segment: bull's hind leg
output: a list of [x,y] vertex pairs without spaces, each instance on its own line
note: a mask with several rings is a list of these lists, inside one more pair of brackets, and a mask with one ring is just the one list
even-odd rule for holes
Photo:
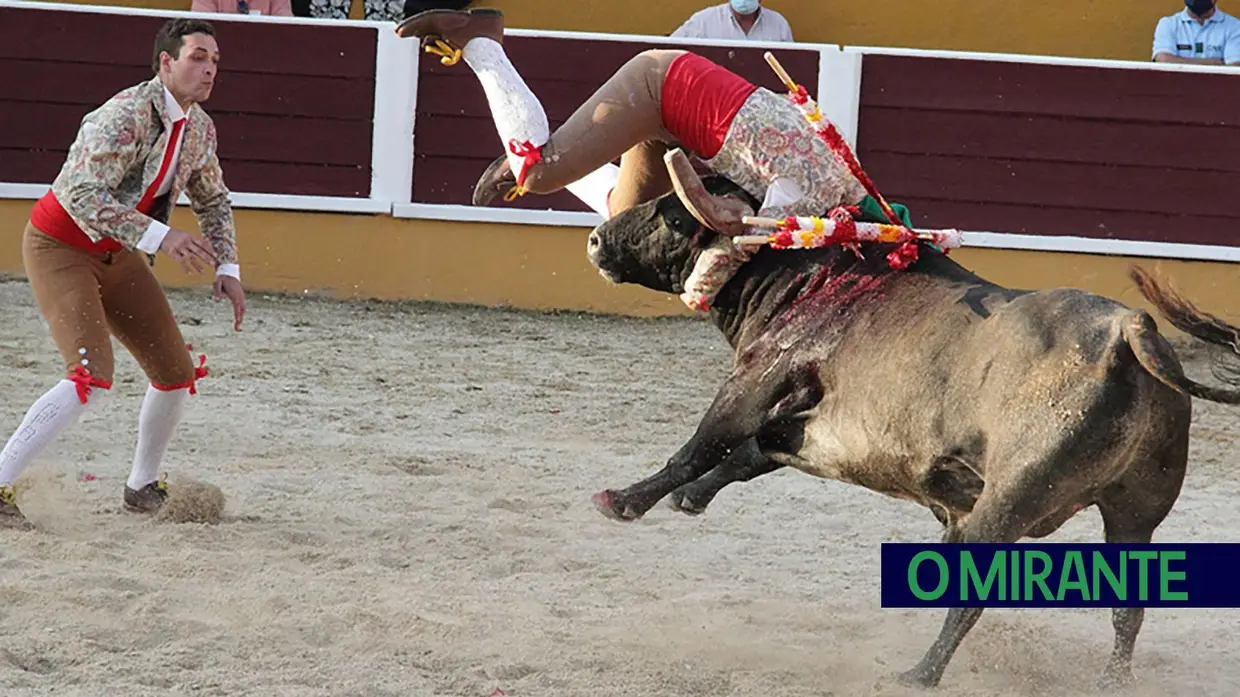
[[[1024,536],[1029,529],[1054,509],[1054,503],[1049,492],[1053,490],[1046,482],[1030,478],[1024,482],[998,480],[990,482],[970,513],[956,525],[947,527],[942,541],[946,543],[1012,543]],[[983,607],[960,607],[949,609],[938,637],[915,667],[899,675],[898,680],[904,684],[922,687],[932,687],[938,685],[956,650],[983,613]]]
[[[1167,435],[1161,457],[1152,459],[1117,483],[1100,492],[1097,501],[1104,524],[1106,543],[1143,544],[1151,542],[1155,531],[1172,509],[1180,491],[1186,468],[1188,448],[1188,428],[1186,418],[1182,428]],[[1133,678],[1131,666],[1136,640],[1143,623],[1145,610],[1139,607],[1121,607],[1112,609],[1112,623],[1116,634],[1113,651],[1100,679],[1101,687],[1115,687],[1129,683]]]
[[751,439],[736,450],[722,463],[699,478],[678,488],[670,494],[669,505],[674,509],[690,515],[702,514],[721,490],[733,483],[748,481],[780,469],[785,466],[767,457],[761,452],[756,439]]

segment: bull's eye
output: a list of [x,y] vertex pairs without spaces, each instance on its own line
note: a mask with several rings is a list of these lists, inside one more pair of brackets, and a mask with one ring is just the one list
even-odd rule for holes
[[679,215],[671,215],[668,220],[669,226],[674,232],[684,235],[691,233],[695,227],[687,218]]

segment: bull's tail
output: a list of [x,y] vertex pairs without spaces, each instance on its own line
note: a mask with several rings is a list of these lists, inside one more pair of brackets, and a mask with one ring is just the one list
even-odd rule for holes
[[[1240,404],[1240,389],[1230,389],[1207,386],[1188,378],[1169,343],[1159,332],[1153,318],[1143,310],[1134,310],[1123,324],[1123,335],[1138,361],[1149,373],[1165,384],[1183,393],[1206,400],[1230,404]],[[1231,347],[1235,351],[1240,344],[1240,329],[1232,326],[1215,317],[1197,310],[1191,302],[1183,298],[1139,266],[1130,268],[1130,275],[1145,298],[1157,307],[1172,325],[1198,339],[1212,344]]]

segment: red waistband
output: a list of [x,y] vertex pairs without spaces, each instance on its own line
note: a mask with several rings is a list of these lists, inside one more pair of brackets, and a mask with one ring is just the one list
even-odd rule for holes
[[672,62],[665,76],[660,101],[664,127],[688,149],[705,159],[715,156],[721,148],[734,116],[757,87],[729,70],[697,54],[685,53]]
[[104,237],[98,242],[93,242],[68,214],[50,189],[35,205],[31,214],[31,223],[35,228],[60,241],[87,251],[99,253],[115,252],[124,249],[122,244],[110,237]]

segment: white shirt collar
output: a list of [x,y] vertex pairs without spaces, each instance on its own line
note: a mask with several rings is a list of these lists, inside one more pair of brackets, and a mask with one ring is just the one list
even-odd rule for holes
[[164,85],[163,89],[166,108],[169,120],[173,123],[179,120],[186,118],[186,114],[168,88]]
[[[743,33],[746,33],[744,28],[740,25],[740,20],[732,9],[729,3],[724,3],[719,6],[727,18],[737,28]],[[763,9],[760,5],[759,8],[754,14],[755,15],[754,22],[749,31],[750,34],[757,29],[763,18]]]

